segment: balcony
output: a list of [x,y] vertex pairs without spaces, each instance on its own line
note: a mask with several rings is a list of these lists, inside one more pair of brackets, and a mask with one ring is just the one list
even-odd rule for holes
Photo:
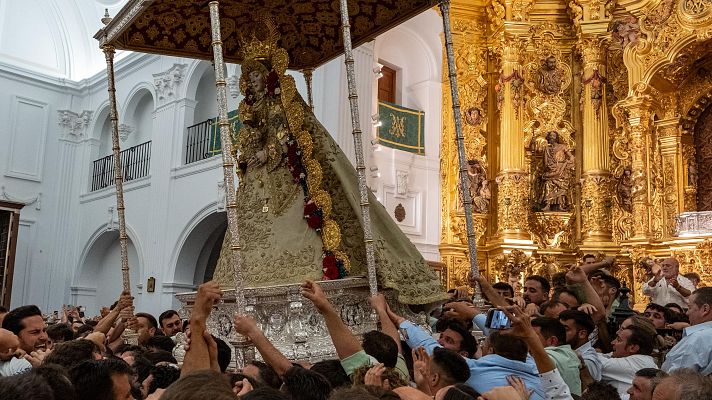
[[[151,148],[151,141],[148,141],[124,150],[120,154],[123,171],[123,178],[124,182],[148,176],[150,170]],[[112,154],[101,158],[93,162],[93,166],[91,191],[95,191],[114,185],[115,170],[114,155]]]
[[221,154],[221,144],[217,127],[216,119],[210,119],[191,126],[187,128],[187,136],[185,156],[185,164],[189,164],[209,158]]

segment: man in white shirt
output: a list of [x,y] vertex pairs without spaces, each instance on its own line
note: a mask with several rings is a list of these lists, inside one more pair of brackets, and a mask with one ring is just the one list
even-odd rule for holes
[[607,382],[616,388],[622,400],[628,400],[629,398],[627,391],[630,387],[635,377],[635,372],[643,368],[657,368],[655,361],[650,355],[653,351],[654,343],[654,338],[647,333],[643,329],[636,326],[630,326],[627,328],[619,330],[616,337],[612,342],[613,352],[609,354],[599,354],[602,365],[601,373],[603,382]]
[[651,302],[661,305],[665,305],[671,303],[677,304],[683,308],[687,308],[687,299],[695,288],[692,282],[683,276],[679,275],[679,263],[676,259],[671,257],[662,261],[661,268],[649,281],[644,283],[642,289],[643,294],[651,297]]
[[684,368],[691,369],[704,375],[712,374],[712,338],[712,287],[703,287],[695,291],[690,297],[689,308],[687,312],[691,325],[683,330],[683,337],[668,353],[662,367],[664,371],[669,372]]

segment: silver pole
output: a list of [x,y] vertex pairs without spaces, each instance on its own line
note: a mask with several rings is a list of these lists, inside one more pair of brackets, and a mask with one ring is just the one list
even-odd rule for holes
[[[115,52],[114,46],[105,43],[102,47],[105,56],[107,67],[108,90],[110,105],[110,117],[112,132],[112,149],[114,160],[115,186],[119,231],[119,236],[123,290],[130,293],[131,288],[128,259],[128,237],[126,232],[125,211],[123,184],[123,170],[122,166],[118,128],[118,117],[116,99],[115,77],[113,60]],[[122,334],[125,342],[132,344],[137,344],[137,333],[127,327]],[[133,315],[133,306],[125,308],[122,312],[122,318],[126,323]]]
[[366,178],[365,166],[362,142],[362,132],[360,126],[360,117],[358,105],[358,98],[355,75],[348,6],[347,0],[340,0],[342,27],[348,87],[354,145],[355,149],[356,167],[358,179],[363,226],[370,294],[374,297],[378,292],[375,259],[373,238],[371,229],[370,208]]
[[[245,314],[245,299],[243,289],[243,282],[241,266],[242,262],[239,241],[239,232],[237,224],[236,198],[234,176],[234,163],[231,138],[229,129],[226,81],[220,26],[219,1],[210,1],[209,6],[211,24],[213,55],[213,64],[215,72],[215,81],[217,92],[218,120],[222,149],[224,184],[227,204],[226,209],[228,221],[228,227],[231,237],[230,243],[233,263],[232,264],[234,276],[236,309],[239,314]],[[254,349],[248,338],[238,334],[236,341],[230,343],[235,347],[237,368],[242,368],[249,361],[254,358]]]
[[[462,130],[462,122],[461,109],[458,91],[457,76],[451,27],[450,16],[450,0],[444,0],[439,4],[442,14],[447,58],[448,72],[452,99],[460,172],[460,185],[464,206],[470,263],[470,267],[471,273],[475,276],[479,276],[477,260],[476,236],[474,229],[472,210],[472,199],[469,190],[469,182],[467,165],[467,161],[465,153],[464,138]],[[475,296],[476,302],[481,302],[480,290],[475,289]]]

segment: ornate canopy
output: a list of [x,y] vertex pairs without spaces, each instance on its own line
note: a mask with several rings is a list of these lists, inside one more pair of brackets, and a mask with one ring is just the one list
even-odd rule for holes
[[[315,68],[340,55],[344,51],[341,31],[339,0],[220,0],[220,8],[222,37],[226,62],[241,63],[240,38],[249,35],[255,27],[255,22],[267,16],[273,19],[282,35],[279,45],[288,51],[291,69]],[[211,34],[208,0],[130,0],[127,4],[106,27],[93,36],[103,44],[110,44],[119,49],[149,53],[212,60]],[[437,4],[438,0],[349,0],[349,9],[352,27],[352,40],[356,47]]]

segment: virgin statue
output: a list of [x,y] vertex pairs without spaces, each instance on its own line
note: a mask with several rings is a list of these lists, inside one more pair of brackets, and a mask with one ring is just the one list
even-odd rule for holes
[[[243,58],[241,69],[240,87],[244,97],[238,110],[243,127],[234,137],[238,184],[236,195],[242,276],[246,287],[300,283],[307,279],[324,280],[367,275],[367,270],[358,181],[355,169],[297,92],[294,78],[285,74],[288,63],[288,53],[277,45],[278,36],[270,26],[270,37],[265,41],[253,40],[242,44]],[[396,289],[400,302],[408,304],[425,304],[445,299],[439,279],[415,247],[402,232],[382,205],[369,193],[370,209],[378,282],[381,287]],[[224,287],[234,287],[233,267],[228,230],[214,276]]]
[[556,131],[547,132],[546,138],[547,144],[542,153],[543,158],[542,163],[543,170],[540,178],[541,184],[539,200],[542,207],[540,211],[568,211],[571,201],[570,184],[575,168],[574,156],[569,149],[567,145],[559,142],[559,137]]

